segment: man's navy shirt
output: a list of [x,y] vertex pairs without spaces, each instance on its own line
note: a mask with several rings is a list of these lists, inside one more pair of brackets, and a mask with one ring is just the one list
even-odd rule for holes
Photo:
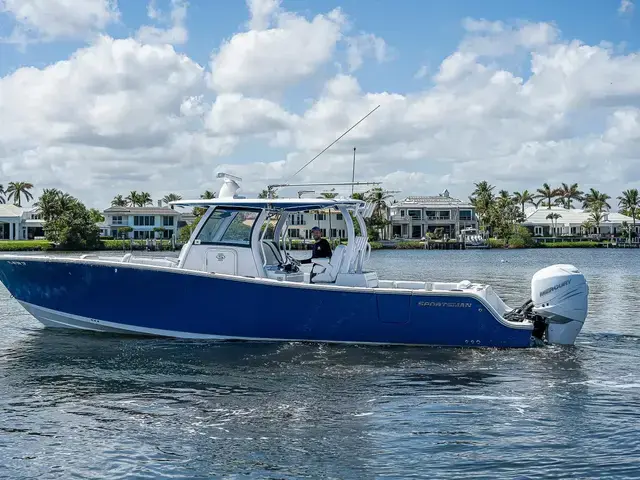
[[316,258],[330,258],[332,254],[331,251],[331,247],[329,243],[326,239],[322,238],[314,243],[312,250],[312,255],[310,259],[306,259],[301,261],[301,263],[311,263],[311,259]]

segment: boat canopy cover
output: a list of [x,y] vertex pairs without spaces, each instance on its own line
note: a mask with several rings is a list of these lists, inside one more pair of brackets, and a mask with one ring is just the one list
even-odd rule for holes
[[343,206],[350,207],[355,207],[364,206],[365,202],[361,200],[351,199],[325,199],[291,198],[262,199],[254,198],[216,198],[212,199],[181,200],[170,202],[169,205],[180,206],[201,207],[218,206],[242,208],[255,208],[272,210],[303,211]]

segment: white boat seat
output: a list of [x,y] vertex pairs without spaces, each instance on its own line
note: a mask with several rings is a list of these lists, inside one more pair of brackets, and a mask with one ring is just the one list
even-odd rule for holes
[[425,289],[425,282],[421,281],[395,281],[394,283],[394,287],[400,289],[420,290]]
[[317,273],[311,280],[312,283],[333,283],[336,279],[343,261],[345,257],[346,249],[345,245],[338,245],[335,249],[330,259],[324,258],[320,258],[312,259],[313,264],[324,267],[324,271]]
[[273,241],[269,240],[261,240],[264,247],[264,253],[267,266],[268,265],[283,265],[285,262],[280,251]]

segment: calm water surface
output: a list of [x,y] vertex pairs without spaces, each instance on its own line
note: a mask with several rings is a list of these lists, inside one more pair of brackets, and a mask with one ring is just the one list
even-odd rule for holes
[[[591,286],[590,315],[576,346],[513,351],[422,348],[373,348],[287,344],[231,344],[134,338],[44,330],[0,287],[0,474],[1,478],[476,478],[640,478],[640,251],[594,250],[492,251],[441,251],[373,252],[370,263],[386,278],[488,281],[513,306],[528,299],[531,274],[552,263],[575,263],[587,276]],[[292,318],[305,316],[303,311],[282,312]],[[189,292],[176,292],[187,303]]]

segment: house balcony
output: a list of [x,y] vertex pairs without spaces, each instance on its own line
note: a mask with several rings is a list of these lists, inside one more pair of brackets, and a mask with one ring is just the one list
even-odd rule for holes
[[421,222],[424,220],[420,217],[414,217],[407,215],[394,215],[390,217],[392,222],[401,222],[405,223],[412,222]]

